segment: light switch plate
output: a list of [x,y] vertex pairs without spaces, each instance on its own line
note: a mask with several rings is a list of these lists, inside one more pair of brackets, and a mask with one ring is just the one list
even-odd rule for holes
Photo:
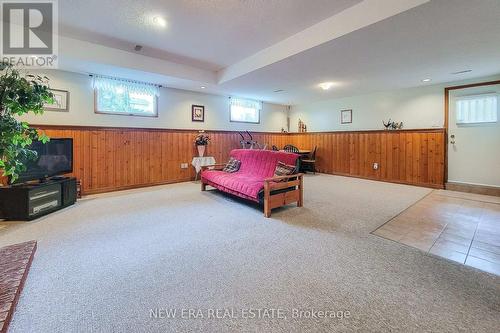
[[181,169],[187,169],[188,167],[188,163],[181,163]]

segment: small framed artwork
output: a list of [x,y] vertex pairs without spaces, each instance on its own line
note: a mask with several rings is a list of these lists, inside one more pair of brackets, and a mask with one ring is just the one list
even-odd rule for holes
[[54,96],[53,97],[53,103],[45,103],[44,106],[44,110],[48,111],[69,112],[69,92],[67,91],[55,89],[50,89]]
[[349,110],[341,110],[341,124],[347,124],[352,123],[352,109],[347,109]]
[[204,106],[200,105],[192,105],[192,121],[195,122],[204,122]]

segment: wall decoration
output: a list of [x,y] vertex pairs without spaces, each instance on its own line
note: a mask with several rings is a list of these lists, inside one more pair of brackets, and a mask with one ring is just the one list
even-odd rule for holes
[[403,122],[395,122],[390,119],[386,122],[382,121],[384,126],[386,130],[401,130],[403,127]]
[[53,103],[45,103],[44,106],[44,110],[48,111],[69,112],[69,92],[67,91],[55,89],[50,89],[53,95]]
[[307,126],[299,117],[298,126],[298,131],[299,133],[303,133],[307,132]]
[[192,121],[200,122],[204,122],[204,106],[200,105],[192,105]]
[[347,124],[352,123],[352,109],[347,109],[349,110],[341,110],[341,124]]

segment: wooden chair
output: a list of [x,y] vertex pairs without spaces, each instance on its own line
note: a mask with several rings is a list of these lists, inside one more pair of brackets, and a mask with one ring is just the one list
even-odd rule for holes
[[288,144],[284,146],[283,150],[287,152],[296,153],[298,154],[299,153],[299,149],[296,147],[292,145]]
[[301,159],[301,170],[304,171],[312,171],[314,175],[316,171],[315,167],[316,159],[316,153],[317,147],[314,148],[314,149],[307,158],[303,159]]

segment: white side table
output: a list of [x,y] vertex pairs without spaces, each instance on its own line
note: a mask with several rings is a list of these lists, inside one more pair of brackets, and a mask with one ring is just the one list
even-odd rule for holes
[[210,156],[205,156],[207,157],[194,157],[191,164],[192,164],[195,169],[196,173],[195,180],[197,180],[198,175],[201,170],[202,166],[204,166],[216,164],[216,161],[214,157]]

